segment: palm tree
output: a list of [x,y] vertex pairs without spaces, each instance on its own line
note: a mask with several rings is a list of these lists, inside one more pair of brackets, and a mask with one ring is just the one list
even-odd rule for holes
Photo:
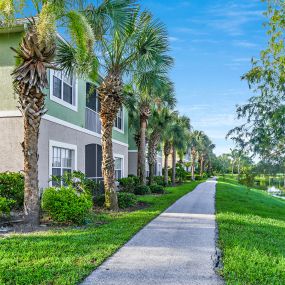
[[167,96],[160,104],[153,107],[152,114],[149,123],[149,131],[148,152],[149,174],[149,184],[151,185],[153,184],[154,172],[157,155],[158,146],[161,142],[162,137],[164,128],[171,122],[172,117],[171,110],[174,106],[175,102],[174,95],[172,92],[167,92],[163,94]]
[[171,135],[172,153],[172,185],[175,185],[176,179],[176,165],[177,157],[176,159],[177,151],[179,151],[185,152],[186,149],[188,144],[190,133],[190,128],[191,128],[190,124],[190,120],[188,117],[184,116],[178,116],[173,126]]
[[197,156],[197,151],[199,147],[200,141],[201,135],[202,137],[202,132],[196,130],[192,132],[190,136],[189,145],[191,152],[191,179],[194,180],[195,180],[195,167]]
[[[114,163],[112,145],[112,130],[115,119],[124,99],[123,84],[123,76],[127,74],[129,77],[142,79],[140,82],[141,86],[147,86],[148,75],[155,70],[155,66],[161,61],[161,52],[167,45],[167,39],[164,26],[152,17],[150,13],[146,12],[140,13],[134,1],[113,0],[108,2],[119,3],[122,9],[124,17],[101,36],[98,46],[101,55],[100,62],[105,75],[98,89],[99,97],[101,104],[100,116],[102,124],[102,144],[103,160],[102,165],[104,181],[105,195],[105,204],[107,208],[114,210],[118,210],[117,194],[116,196],[114,173]],[[86,14],[94,31],[98,31],[98,21],[94,20],[96,13],[96,7],[90,6]],[[99,31],[103,29],[104,25],[100,25],[103,27]]]
[[[93,57],[93,50],[89,47],[93,45],[94,38],[91,32],[91,28],[87,23],[83,15],[75,10],[82,6],[76,1],[51,1],[33,1],[36,12],[36,18],[30,18],[22,42],[17,50],[14,50],[20,62],[13,72],[12,75],[14,79],[14,88],[19,97],[20,109],[22,113],[24,122],[24,142],[22,143],[24,158],[25,188],[24,195],[24,207],[25,221],[33,226],[39,224],[39,211],[40,207],[39,198],[38,175],[38,147],[39,129],[42,116],[46,113],[45,104],[45,96],[43,89],[48,86],[47,73],[48,68],[55,68],[54,59],[56,48],[56,24],[60,21],[66,25],[69,29],[72,41],[70,46],[76,55],[80,54],[74,64],[80,69],[81,66],[88,66],[89,59]],[[16,22],[15,15],[21,12],[22,5],[17,6],[15,1],[3,1],[0,6],[0,18],[4,18],[4,24],[12,25]],[[23,4],[31,5],[30,1],[20,1]]]

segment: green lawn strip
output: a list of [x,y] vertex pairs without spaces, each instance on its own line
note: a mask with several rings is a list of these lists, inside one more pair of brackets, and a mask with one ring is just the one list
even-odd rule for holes
[[219,245],[222,250],[224,267],[221,273],[224,277],[227,284],[240,284],[261,285],[266,284],[270,285],[285,284],[285,201],[269,196],[266,192],[259,190],[249,190],[245,187],[226,181],[219,180],[216,197],[217,219],[219,230]]
[[67,228],[60,230],[53,230],[28,234],[16,234],[9,237],[0,239],[0,284],[77,284],[89,274],[108,257],[111,255],[129,240],[134,234],[178,199],[194,189],[202,181],[189,183],[173,188],[167,188],[167,195],[157,196],[148,195],[140,198],[141,201],[150,203],[150,207],[133,212],[108,213],[96,215],[94,223],[90,226],[85,228]]

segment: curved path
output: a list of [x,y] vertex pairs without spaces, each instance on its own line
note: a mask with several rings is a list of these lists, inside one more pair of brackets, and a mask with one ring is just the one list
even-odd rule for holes
[[197,186],[195,190],[184,196],[140,231],[123,247],[94,271],[82,284],[87,285],[152,285],[182,284],[186,285],[203,284],[207,285],[218,284],[223,284],[222,280],[216,275],[214,270],[215,250],[215,195],[216,181],[212,180],[208,181]]

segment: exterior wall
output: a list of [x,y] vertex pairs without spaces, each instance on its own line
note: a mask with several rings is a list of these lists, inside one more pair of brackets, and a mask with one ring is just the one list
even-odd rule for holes
[[0,96],[1,100],[0,107],[0,111],[7,110],[17,110],[16,106],[18,105],[17,101],[17,97],[13,90],[12,79],[11,74],[16,62],[15,57],[15,53],[9,48],[12,47],[17,48],[19,44],[20,40],[22,36],[22,33],[18,32],[16,33],[4,34],[0,33],[0,81],[1,79],[0,86]]
[[[48,187],[49,178],[49,146],[50,140],[56,141],[62,143],[72,144],[77,146],[77,170],[84,172],[85,170],[85,145],[94,143],[97,144],[101,144],[101,140],[100,137],[90,133],[74,129],[51,121],[47,119],[43,119],[41,123],[39,139],[39,159],[38,163],[39,169],[39,184],[40,188],[44,188]],[[23,128],[22,117],[18,117],[0,118],[0,129],[4,131],[0,131],[0,172],[9,171],[19,171],[23,170],[23,155],[21,145],[22,140],[23,142]],[[124,176],[128,176],[128,149],[127,145],[113,142],[113,153],[124,157]]]
[[0,131],[1,129],[0,136],[0,172],[11,171],[17,172],[23,170],[24,166],[23,161],[23,156],[21,142],[23,142],[23,121],[21,117],[8,117],[4,118],[0,118]]
[[[128,163],[128,171],[129,175],[137,175],[137,155],[138,155],[137,151],[131,150],[129,150],[128,157],[129,162]],[[163,161],[163,159],[159,152],[158,154],[157,157],[157,173],[155,173],[155,175],[159,176],[158,169],[158,165],[161,164],[160,175],[162,175]],[[148,165],[146,162],[146,171],[148,171]]]

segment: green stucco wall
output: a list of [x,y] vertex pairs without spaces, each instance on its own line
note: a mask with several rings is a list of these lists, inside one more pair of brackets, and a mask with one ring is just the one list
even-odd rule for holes
[[[0,33],[0,107],[0,111],[17,110],[17,96],[13,90],[11,73],[15,65],[15,54],[9,47],[18,47],[22,37],[22,33],[18,32],[12,32],[10,33]],[[54,117],[84,128],[85,124],[86,91],[86,81],[83,79],[78,79],[78,110],[74,111],[50,99],[49,89],[46,90],[46,107],[48,110],[47,114]],[[114,139],[128,144],[128,116],[127,111],[124,107],[124,133],[114,130],[113,131],[113,137]]]
[[11,47],[17,48],[19,44],[20,40],[23,34],[19,32],[18,33],[0,34],[0,111],[17,110],[17,95],[14,93],[11,74],[15,65],[15,53],[11,49]]

